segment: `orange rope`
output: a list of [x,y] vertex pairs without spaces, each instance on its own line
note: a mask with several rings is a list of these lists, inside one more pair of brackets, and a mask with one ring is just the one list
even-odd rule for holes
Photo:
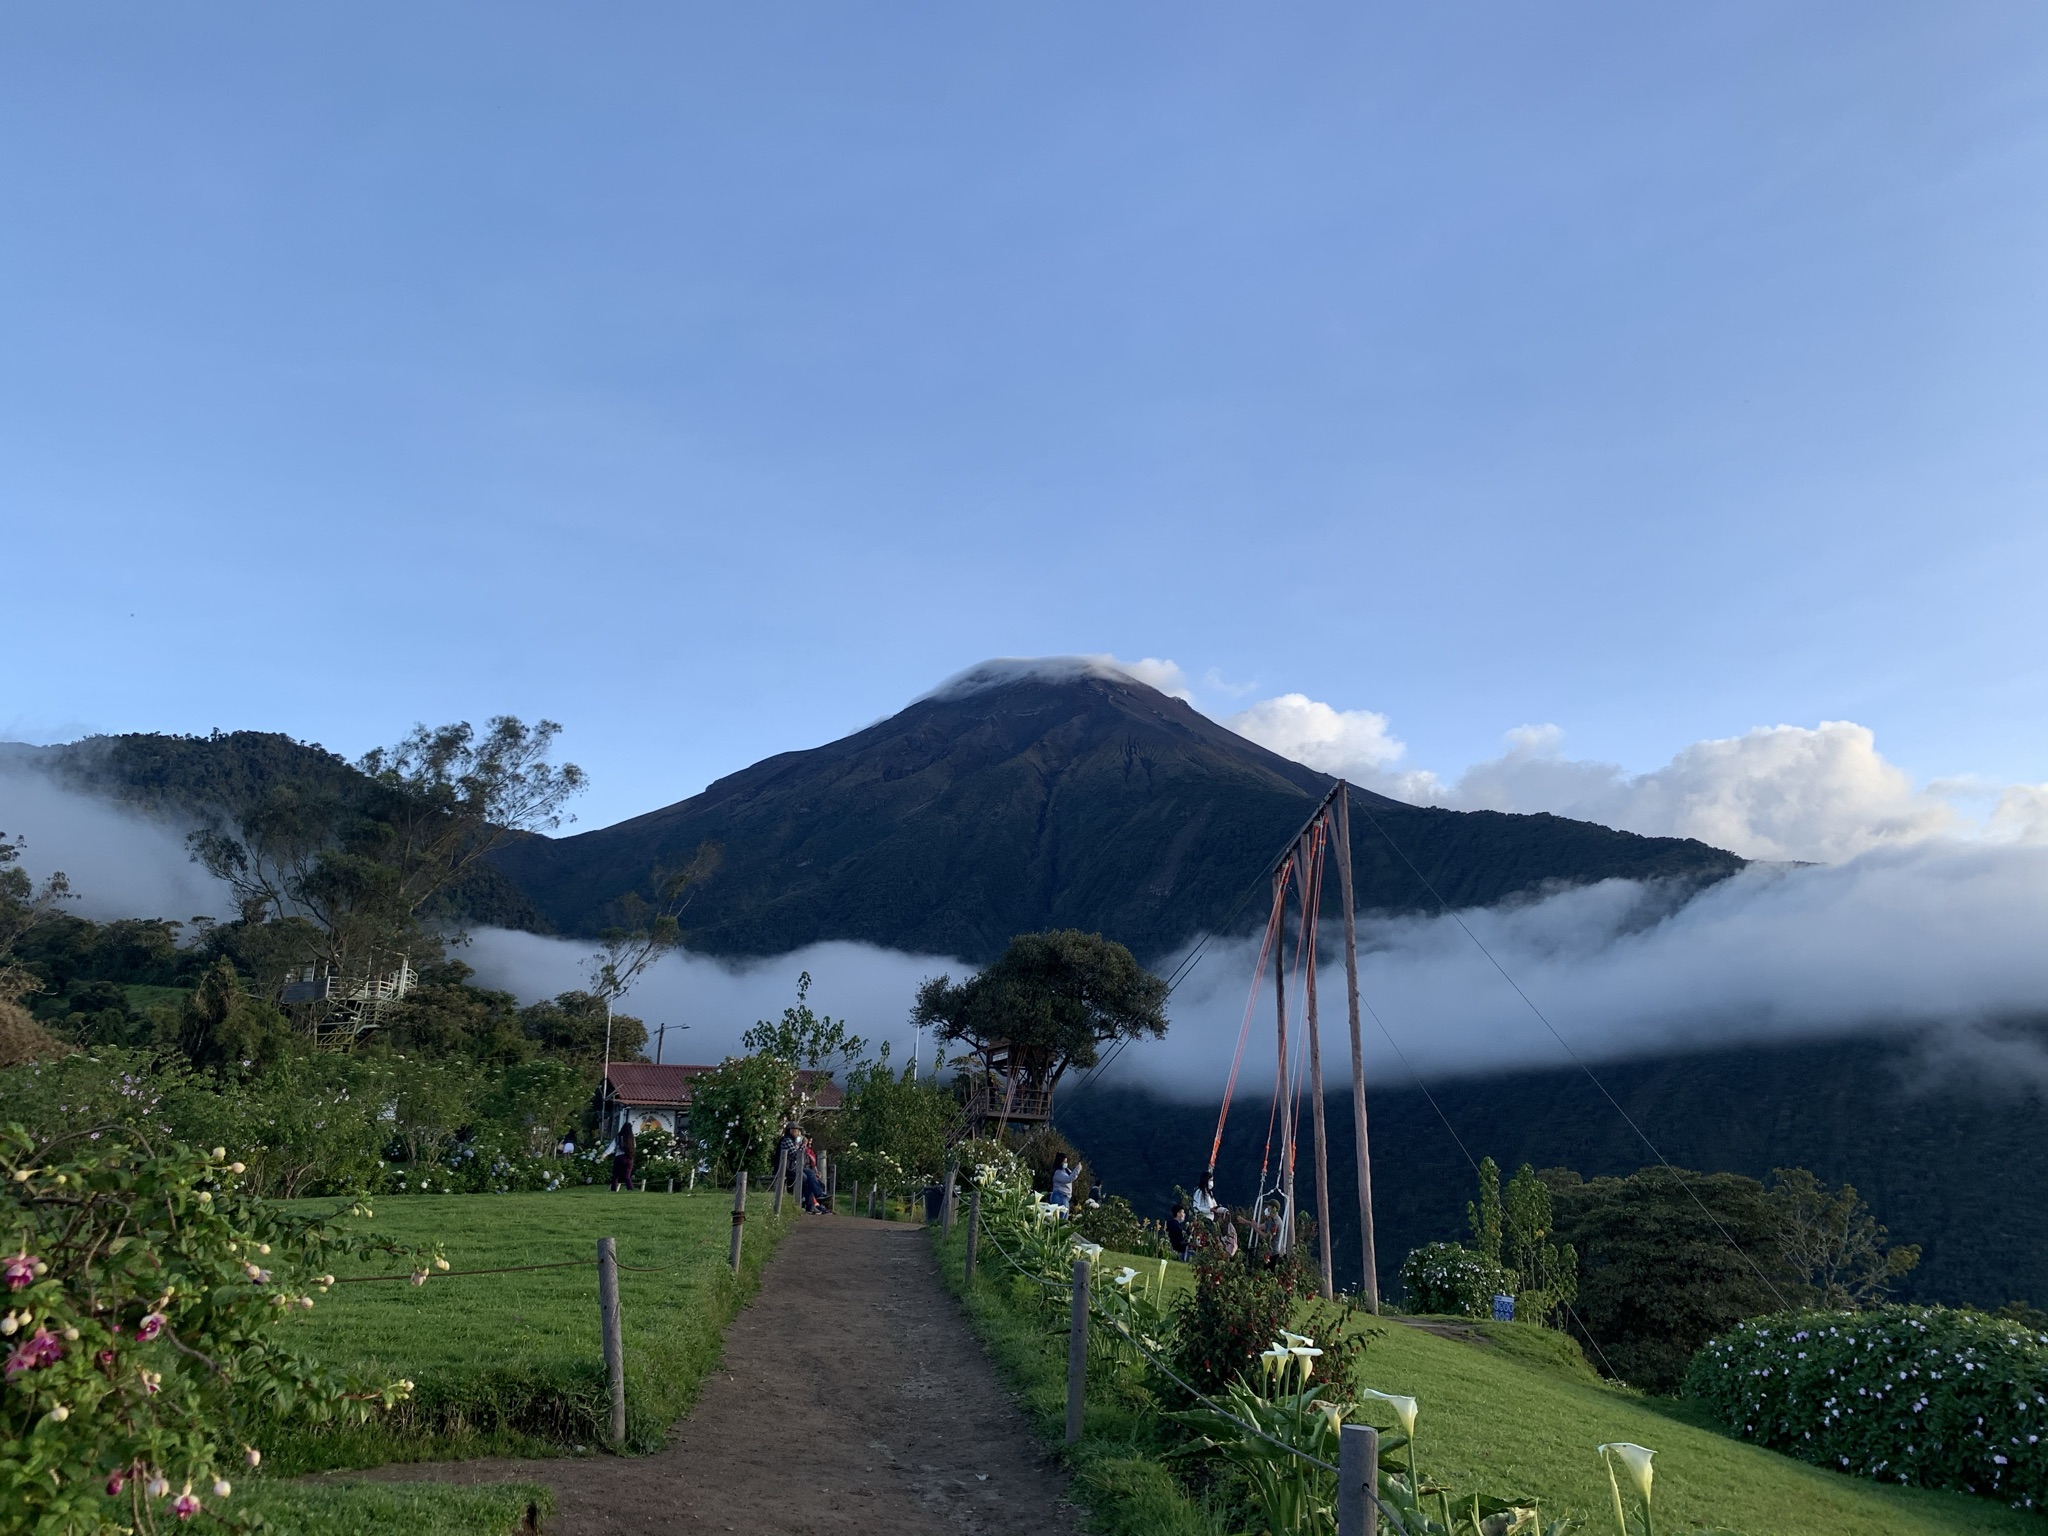
[[[1266,968],[1273,951],[1280,923],[1283,903],[1277,899],[1267,925],[1225,1091],[1208,1163],[1208,1173],[1213,1176],[1220,1151],[1220,1146],[1261,985]],[[1267,1144],[1270,1148],[1270,1118]],[[1284,884],[1278,888],[1284,894]]]

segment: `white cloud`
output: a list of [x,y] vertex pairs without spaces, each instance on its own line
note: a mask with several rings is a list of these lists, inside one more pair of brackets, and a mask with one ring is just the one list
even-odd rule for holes
[[[1687,900],[1673,887],[1616,880],[1461,916],[1579,1055],[1589,1062],[1743,1043],[1899,1029],[1924,1032],[1938,1059],[2003,1059],[2005,1071],[2048,1081],[2048,1063],[2036,1045],[2000,1034],[2001,1025],[2048,1014],[2048,848],[1938,842],[1872,851],[1838,865],[1788,869],[1756,866]],[[1364,1028],[1372,1081],[1405,1084],[1409,1065],[1429,1076],[1570,1065],[1571,1058],[1453,918],[1411,917],[1360,922],[1362,992],[1409,1060],[1401,1063],[1369,1017]],[[1173,1000],[1169,1040],[1129,1051],[1120,1071],[1197,1098],[1219,1093],[1244,1014],[1255,947],[1248,942],[1213,945]],[[1325,1073],[1340,1079],[1345,1055],[1340,952],[1325,933]],[[1254,1045],[1247,1053],[1246,1080],[1269,1088],[1273,1078],[1270,993],[1252,1012]]]
[[[808,1001],[816,1011],[847,1020],[850,1030],[876,1044],[889,1041],[894,1061],[904,1062],[916,1041],[907,1019],[919,983],[941,973],[963,978],[977,968],[944,957],[920,956],[850,942],[817,944],[784,956],[736,962],[688,953],[671,953],[652,966],[618,1007],[648,1024],[651,1056],[654,1027],[667,1022],[664,1060],[713,1063],[743,1050],[742,1035],[758,1019],[775,1018],[795,1001],[799,975],[807,970],[815,980]],[[475,931],[467,948],[455,952],[476,970],[479,984],[513,992],[524,1004],[586,986],[587,963],[593,944],[496,929]],[[923,1044],[929,1062],[933,1042],[928,1035]]]
[[1370,710],[1342,711],[1300,693],[1289,693],[1262,701],[1222,721],[1229,729],[1280,754],[1324,772],[1361,781],[1376,778],[1405,755],[1406,745],[1391,734],[1387,715]]
[[1171,660],[1149,657],[1127,662],[1107,653],[1094,654],[1031,658],[990,658],[946,680],[924,697],[938,699],[957,698],[1026,678],[1060,681],[1086,676],[1130,678],[1186,702],[1192,698],[1191,684],[1182,668]]
[[[1649,835],[1689,837],[1760,860],[1831,862],[1945,835],[2013,842],[2048,842],[2048,785],[2018,785],[1990,791],[1960,781],[1917,786],[1909,774],[1883,757],[1869,728],[1845,721],[1759,727],[1739,736],[1693,742],[1661,767],[1633,775],[1618,764],[1567,757],[1556,725],[1523,726],[1507,733],[1504,753],[1470,766],[1454,778],[1405,764],[1406,748],[1383,713],[1364,709],[1342,710],[1295,692],[1260,702],[1223,719],[1228,728],[1296,761],[1412,803],[1527,813],[1545,811]],[[1959,802],[1997,797],[1981,819],[1964,814]]]
[[1439,798],[1450,807],[1525,811],[1546,810],[1646,834],[1690,837],[1758,859],[1830,861],[1967,829],[1950,800],[1933,791],[1916,788],[1910,776],[1882,756],[1869,729],[1850,722],[1823,722],[1815,729],[1784,725],[1756,728],[1738,737],[1704,740],[1685,747],[1661,768],[1633,776],[1614,764],[1568,759],[1559,750],[1561,733],[1549,726],[1513,732],[1507,753],[1467,769]]
[[100,920],[137,916],[186,918],[231,916],[232,906],[225,888],[189,858],[182,826],[153,818],[115,803],[65,789],[18,749],[0,756],[0,830],[24,841],[21,865],[38,882],[61,870],[79,899],[68,908],[79,916]]

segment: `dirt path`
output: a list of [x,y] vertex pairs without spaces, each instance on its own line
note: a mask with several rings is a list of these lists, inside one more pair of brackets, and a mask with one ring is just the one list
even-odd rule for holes
[[367,1475],[378,1478],[462,1482],[537,1481],[554,1489],[557,1509],[544,1528],[553,1536],[665,1536],[733,1532],[748,1536],[1063,1536],[1080,1530],[1077,1512],[1064,1502],[1065,1478],[1048,1461],[939,1278],[922,1228],[847,1217],[804,1218],[765,1268],[759,1295],[728,1331],[723,1363],[661,1454],[640,1458],[505,1459],[385,1467]]

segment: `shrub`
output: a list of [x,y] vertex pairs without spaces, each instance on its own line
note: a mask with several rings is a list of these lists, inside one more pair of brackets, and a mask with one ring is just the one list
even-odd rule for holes
[[1438,1242],[1411,1251],[1402,1265],[1401,1276],[1411,1312],[1491,1317],[1494,1296],[1515,1292],[1516,1276],[1504,1266],[1457,1244]]
[[1101,1202],[1084,1201],[1076,1208],[1072,1220],[1073,1230],[1083,1237],[1116,1252],[1157,1257],[1166,1255],[1163,1227],[1139,1218],[1125,1197],[1113,1196]]
[[1919,1307],[1890,1307],[1869,1313],[1786,1313],[1747,1322],[1699,1350],[1685,1379],[1686,1392],[1708,1404],[1737,1434],[1804,1460],[1870,1478],[1996,1496],[2023,1508],[2048,1508],[2048,1453],[2039,1440],[2048,1430],[2048,1335],[1978,1313]]
[[255,1462],[259,1428],[286,1419],[328,1423],[362,1417],[405,1396],[410,1382],[373,1387],[348,1380],[278,1346],[273,1334],[288,1310],[309,1308],[332,1280],[319,1272],[338,1253],[399,1249],[344,1236],[321,1222],[283,1214],[239,1188],[240,1165],[173,1145],[159,1151],[135,1133],[110,1128],[39,1144],[17,1125],[0,1129],[0,1242],[5,1244],[4,1388],[0,1388],[0,1536],[150,1528],[162,1510],[184,1519],[231,1496],[227,1475]]

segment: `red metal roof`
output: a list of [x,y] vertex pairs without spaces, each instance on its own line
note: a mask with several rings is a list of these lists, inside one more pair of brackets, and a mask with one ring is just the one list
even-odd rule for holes
[[[635,1061],[610,1063],[607,1073],[613,1098],[629,1108],[688,1108],[691,1097],[691,1084],[695,1077],[716,1070],[712,1064],[659,1064]],[[837,1109],[843,1104],[844,1092],[825,1071],[805,1069],[796,1074],[800,1085],[812,1097],[812,1107],[823,1110]]]

